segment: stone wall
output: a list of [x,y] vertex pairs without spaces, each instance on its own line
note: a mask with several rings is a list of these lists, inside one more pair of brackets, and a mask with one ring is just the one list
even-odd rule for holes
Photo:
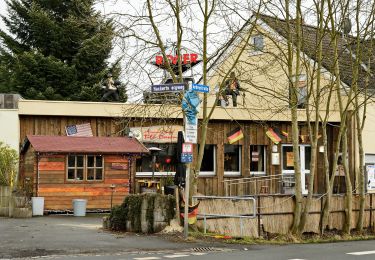
[[17,196],[11,193],[11,191],[10,187],[6,186],[0,186],[0,217],[28,218],[32,216],[32,211],[30,202],[28,198],[24,196]]
[[0,186],[0,216],[3,217],[8,217],[9,215],[9,211],[10,197],[11,193],[10,192],[10,188],[7,186]]
[[151,194],[141,194],[139,195],[130,195],[126,197],[122,205],[113,208],[107,224],[103,224],[109,229],[127,231],[133,232],[152,233],[158,232],[165,228],[174,217],[175,198],[171,195]]

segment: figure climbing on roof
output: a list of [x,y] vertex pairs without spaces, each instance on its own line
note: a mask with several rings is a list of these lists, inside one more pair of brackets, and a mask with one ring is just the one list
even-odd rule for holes
[[113,80],[112,74],[110,73],[109,73],[106,75],[106,79],[102,81],[102,87],[105,91],[101,99],[101,101],[109,101],[113,100],[114,101],[118,101],[120,100],[119,93],[119,87],[121,86],[121,82],[117,80]]
[[217,105],[225,106],[224,107],[229,105],[228,95],[232,96],[233,107],[237,107],[237,96],[240,95],[240,91],[241,89],[240,84],[238,80],[235,75],[235,72],[231,71],[229,78],[226,80],[225,84],[225,88],[222,94],[220,95],[219,96]]
[[225,94],[227,95],[231,95],[232,97],[233,107],[237,107],[237,96],[240,95],[240,85],[238,80],[235,75],[235,72],[231,71],[229,79],[226,81],[226,85]]

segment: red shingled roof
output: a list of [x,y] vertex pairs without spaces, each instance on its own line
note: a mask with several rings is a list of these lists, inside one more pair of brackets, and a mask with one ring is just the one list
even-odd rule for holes
[[148,149],[135,138],[123,137],[82,137],[60,136],[44,136],[28,135],[27,138],[37,153],[38,152],[49,152],[72,153],[104,153],[108,154],[113,153],[149,153]]

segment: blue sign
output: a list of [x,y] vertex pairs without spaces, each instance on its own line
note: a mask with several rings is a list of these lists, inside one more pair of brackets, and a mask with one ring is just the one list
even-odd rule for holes
[[181,162],[184,163],[191,163],[193,160],[193,154],[191,153],[181,153]]
[[197,84],[193,83],[192,86],[192,90],[195,91],[199,92],[208,93],[209,91],[209,86],[200,84]]
[[151,92],[156,93],[174,92],[180,92],[185,90],[185,84],[183,83],[177,83],[175,84],[166,84],[152,85],[151,88]]

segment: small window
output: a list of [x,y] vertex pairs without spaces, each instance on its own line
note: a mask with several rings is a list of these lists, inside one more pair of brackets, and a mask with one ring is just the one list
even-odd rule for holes
[[84,156],[82,155],[69,155],[68,158],[68,169],[67,167],[68,175],[67,173],[68,180],[83,181],[84,179],[84,169],[83,162]]
[[68,166],[67,169],[67,179],[73,181],[81,181],[85,180],[90,181],[99,180],[103,180],[103,160],[102,156],[96,155],[86,155],[88,156],[80,155],[69,155],[67,161]]
[[266,146],[262,145],[250,145],[250,172],[253,174],[265,174],[266,162],[266,156],[265,150],[266,152]]
[[224,149],[224,175],[241,175],[240,169],[241,165],[241,146],[239,145],[235,145],[225,144]]
[[264,47],[264,39],[262,35],[255,35],[257,36],[252,36],[251,41],[251,50],[250,54],[255,54],[263,51]]
[[[301,109],[305,108],[305,105],[307,97],[307,79],[306,75],[302,74],[301,75],[292,77],[292,82],[296,84],[297,104],[297,108],[301,108]],[[291,97],[291,92],[290,95]]]
[[206,176],[211,175],[215,175],[216,157],[216,152],[215,145],[205,145],[204,153],[202,162],[199,175]]
[[87,155],[87,180],[90,181],[98,180],[102,180],[103,175],[102,174],[103,169],[102,168],[102,156]]

